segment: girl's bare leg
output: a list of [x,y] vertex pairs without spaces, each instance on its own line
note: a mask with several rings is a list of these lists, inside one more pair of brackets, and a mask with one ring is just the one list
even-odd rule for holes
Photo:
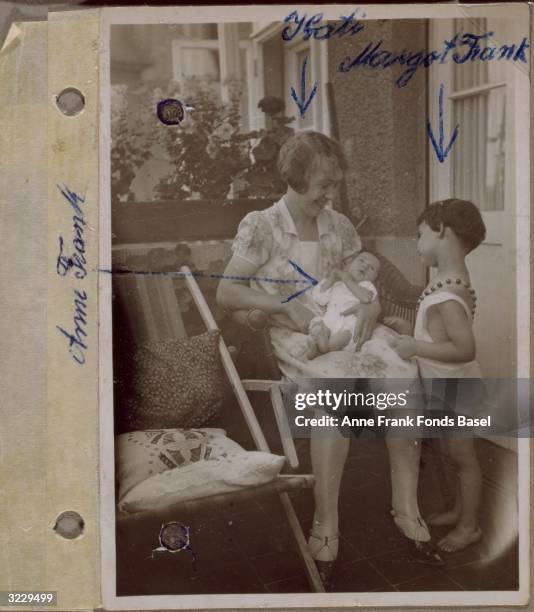
[[[312,529],[315,537],[311,538],[309,544],[311,554],[316,560],[325,561],[332,561],[337,557],[338,545],[337,535],[339,530],[338,521],[338,502],[341,479],[351,439],[342,436],[337,427],[325,428],[312,428],[311,441],[311,451],[312,467],[315,478],[314,496],[315,500],[315,511]],[[328,546],[324,546],[320,538],[329,537]]]
[[461,512],[461,496],[459,483],[457,483],[455,500],[452,508],[443,512],[430,514],[429,516],[425,518],[428,525],[439,526],[452,525],[456,525],[459,520]]
[[459,473],[460,493],[459,497],[461,509],[456,527],[447,534],[438,544],[439,548],[447,552],[454,552],[462,549],[479,540],[482,534],[478,522],[478,512],[482,483],[481,472],[474,445],[474,440],[470,438],[449,438],[448,443],[451,456],[458,466]]
[[[456,473],[452,474],[446,469],[443,477],[446,479],[444,484],[448,490],[454,490],[454,500],[452,506],[450,506],[450,499],[446,500],[450,507],[443,512],[438,512],[430,514],[425,519],[428,525],[442,526],[445,525],[456,525],[459,519],[461,511],[461,495],[459,482]],[[439,452],[443,455],[450,455],[448,447],[447,439],[437,439],[433,441],[439,444]]]

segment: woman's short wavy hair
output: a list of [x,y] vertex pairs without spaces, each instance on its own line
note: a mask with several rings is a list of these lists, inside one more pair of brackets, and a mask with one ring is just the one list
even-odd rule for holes
[[299,193],[305,193],[308,189],[310,174],[316,157],[335,161],[342,172],[347,169],[346,159],[339,143],[321,133],[314,131],[301,131],[289,137],[281,147],[278,158],[278,170],[283,180],[295,191]]
[[432,203],[420,214],[417,220],[417,224],[425,223],[434,231],[439,231],[442,223],[444,227],[449,227],[462,243],[467,252],[470,252],[479,246],[485,238],[486,232],[486,228],[479,209],[472,202],[454,198],[444,200]]

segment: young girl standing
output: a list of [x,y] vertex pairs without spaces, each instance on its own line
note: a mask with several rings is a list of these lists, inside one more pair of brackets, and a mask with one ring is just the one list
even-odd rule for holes
[[[449,199],[430,205],[418,219],[418,252],[423,263],[428,266],[437,267],[437,273],[421,296],[413,336],[403,335],[393,341],[398,354],[405,359],[416,357],[421,377],[426,388],[437,378],[481,378],[480,368],[475,360],[476,351],[472,325],[476,304],[475,290],[471,287],[469,272],[465,261],[466,255],[479,246],[485,237],[485,228],[479,209],[469,201]],[[428,524],[454,526],[438,544],[439,549],[448,552],[458,551],[479,540],[482,534],[478,521],[478,511],[481,489],[481,474],[472,437],[449,437],[447,441],[449,454],[458,467],[459,491],[454,508],[442,514],[432,515],[428,518]],[[406,321],[395,317],[387,317],[384,322],[402,333],[407,333]],[[406,533],[407,521],[403,526],[402,517],[395,523]]]

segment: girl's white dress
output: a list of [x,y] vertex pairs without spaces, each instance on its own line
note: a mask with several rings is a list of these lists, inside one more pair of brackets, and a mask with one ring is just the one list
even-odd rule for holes
[[[445,380],[441,385],[436,380],[433,384],[432,379],[482,379],[481,368],[476,360],[460,363],[449,363],[421,357],[416,357],[419,373],[428,399],[432,397],[433,401],[446,402],[447,392],[451,397]],[[463,307],[471,324],[473,319],[471,310],[465,301],[456,294],[446,290],[433,293],[424,297],[420,304],[415,323],[414,339],[433,343],[427,327],[427,312],[430,307],[451,300],[455,301]],[[454,393],[454,410],[460,413],[470,413],[474,407],[471,403],[480,401],[480,387],[466,381],[465,385],[458,385]]]

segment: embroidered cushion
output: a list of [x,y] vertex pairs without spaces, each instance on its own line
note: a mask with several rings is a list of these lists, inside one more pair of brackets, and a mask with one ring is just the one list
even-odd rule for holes
[[225,431],[221,429],[211,428],[203,429],[157,429],[130,432],[117,436],[116,440],[117,472],[117,477],[119,484],[119,499],[136,485],[154,475],[176,468],[182,468],[200,461],[204,461],[244,450],[239,445],[225,436]]
[[127,363],[119,366],[119,379],[116,386],[116,401],[119,413],[119,432],[163,428],[175,428],[200,427],[208,425],[220,414],[226,387],[218,349],[219,331],[214,330],[189,338],[147,342],[133,349],[127,359]]
[[284,463],[284,457],[255,451],[249,452],[225,436],[224,430],[207,428],[203,429],[167,429],[133,432],[116,436],[116,446],[119,510],[127,512],[153,510],[172,503],[237,490],[244,487],[261,485],[273,480],[279,473]]

